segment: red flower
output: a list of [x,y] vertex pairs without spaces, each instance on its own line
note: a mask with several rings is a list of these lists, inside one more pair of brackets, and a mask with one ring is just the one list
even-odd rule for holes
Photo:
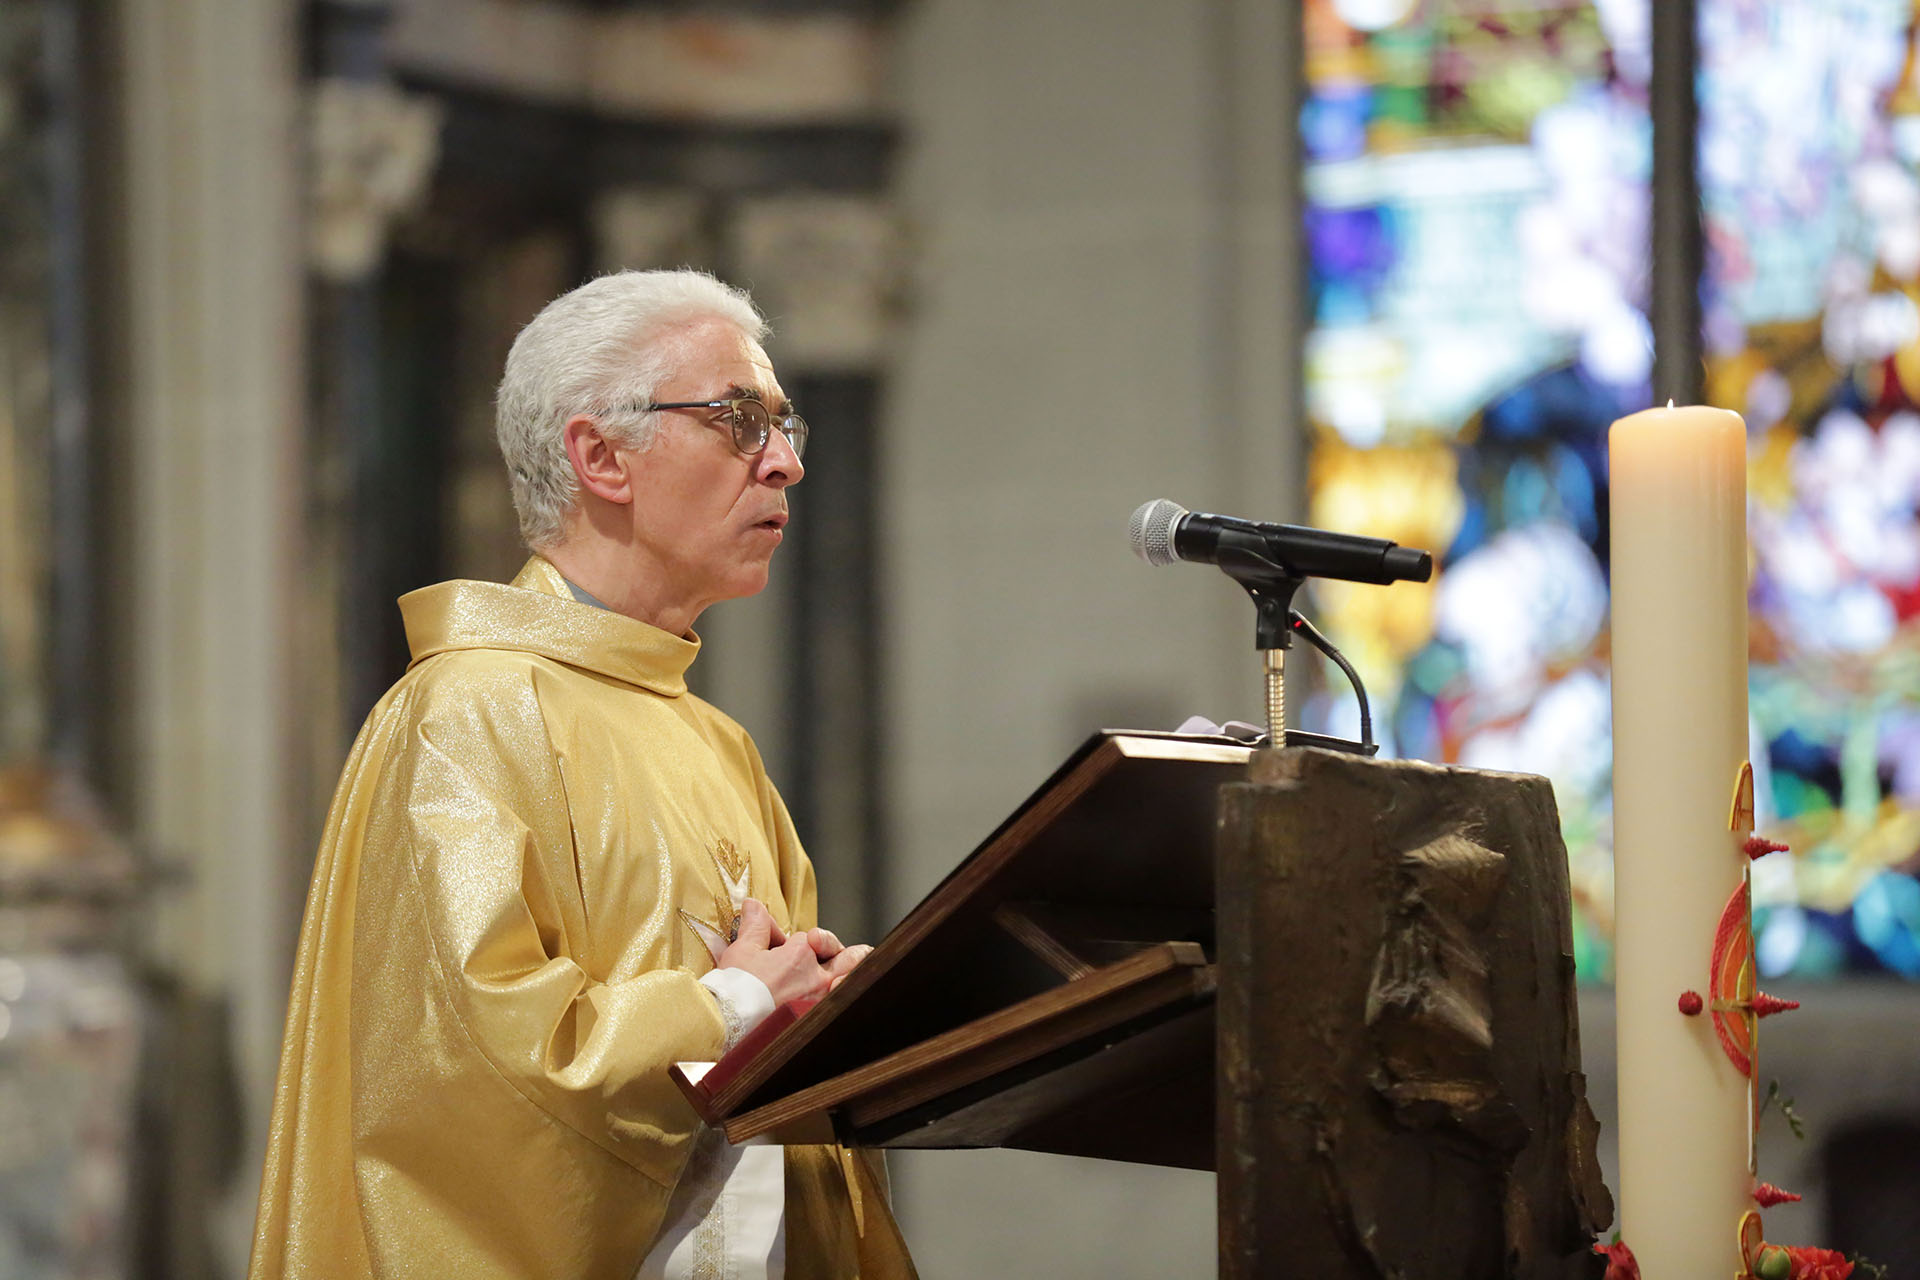
[[1790,1280],[1848,1280],[1854,1269],[1854,1264],[1838,1251],[1814,1247],[1785,1247],[1791,1264]]
[[1594,1244],[1593,1253],[1604,1255],[1609,1260],[1603,1280],[1641,1280],[1639,1267],[1631,1251],[1625,1243],[1617,1241],[1608,1245]]

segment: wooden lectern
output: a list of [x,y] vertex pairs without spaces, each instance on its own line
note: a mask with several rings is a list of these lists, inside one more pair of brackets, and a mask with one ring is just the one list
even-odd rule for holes
[[1218,1171],[1222,1277],[1598,1277],[1588,1245],[1612,1213],[1594,1156],[1596,1126],[1585,1102],[1574,1001],[1565,856],[1549,787],[1543,779],[1356,757],[1319,749],[1256,750],[1228,739],[1108,731],[1089,740],[900,924],[834,993],[804,1015],[783,1009],[697,1082],[678,1077],[695,1109],[736,1142],[756,1136],[886,1147],[1007,1147]]

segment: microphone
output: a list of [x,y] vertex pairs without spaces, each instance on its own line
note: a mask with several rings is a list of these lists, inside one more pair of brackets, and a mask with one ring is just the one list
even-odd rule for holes
[[1426,582],[1432,575],[1432,557],[1428,552],[1400,546],[1392,541],[1284,524],[1251,521],[1234,517],[1192,512],[1167,499],[1155,499],[1140,506],[1131,517],[1128,536],[1135,552],[1150,564],[1163,567],[1178,560],[1216,564],[1223,549],[1253,551],[1298,578],[1317,577],[1381,585],[1401,580]]

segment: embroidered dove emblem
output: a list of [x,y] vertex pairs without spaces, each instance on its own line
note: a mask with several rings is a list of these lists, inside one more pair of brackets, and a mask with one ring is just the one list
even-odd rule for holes
[[735,939],[744,902],[750,896],[751,866],[748,856],[737,848],[731,840],[722,837],[709,851],[725,890],[714,895],[714,916],[712,920],[703,919],[684,909],[679,914],[706,947],[716,962],[724,949]]

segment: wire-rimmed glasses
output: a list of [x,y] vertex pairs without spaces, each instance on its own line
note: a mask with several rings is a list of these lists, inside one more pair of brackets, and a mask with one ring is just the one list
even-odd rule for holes
[[776,419],[764,403],[757,398],[744,397],[701,402],[679,402],[647,404],[639,407],[642,412],[670,409],[726,409],[735,445],[745,455],[756,456],[765,450],[776,425],[786,437],[797,459],[804,454],[809,432],[808,423],[796,413],[789,412]]

